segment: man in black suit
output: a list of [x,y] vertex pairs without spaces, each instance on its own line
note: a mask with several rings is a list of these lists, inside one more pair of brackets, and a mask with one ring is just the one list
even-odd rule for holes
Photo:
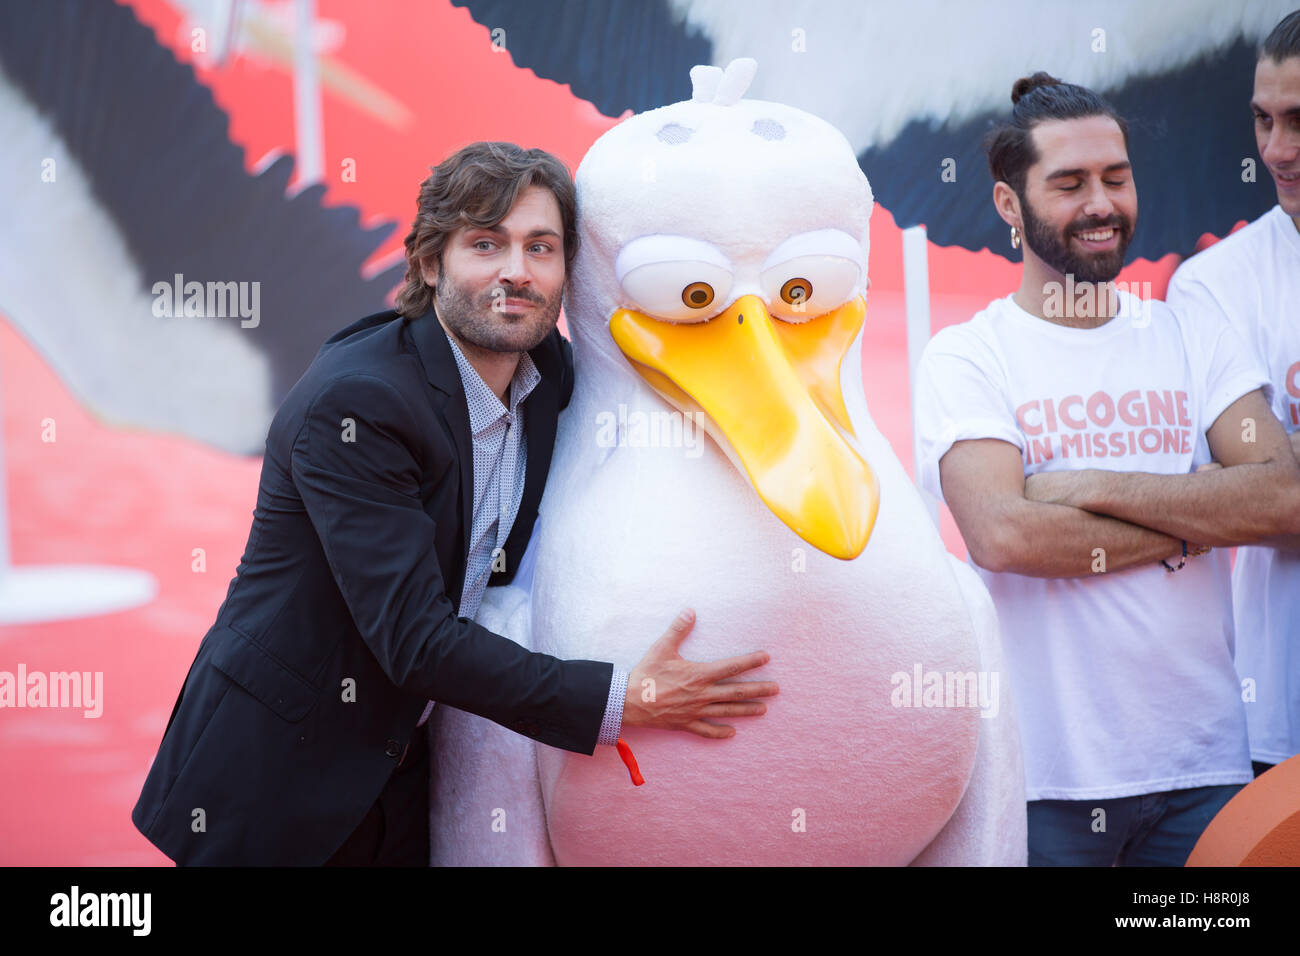
[[[428,860],[427,753],[423,724],[434,700],[474,713],[552,746],[587,754],[617,738],[621,725],[677,729],[721,739],[734,731],[703,718],[761,714],[776,684],[726,681],[767,661],[762,652],[704,665],[683,660],[675,652],[694,620],[684,611],[628,676],[603,662],[561,660],[531,652],[472,623],[485,586],[510,581],[531,533],[551,457],[558,413],[573,390],[570,347],[555,331],[568,264],[576,248],[574,192],[567,170],[549,154],[501,143],[477,143],[448,158],[422,185],[417,217],[406,242],[408,273],[395,310],[364,318],[331,338],[280,407],[269,431],[253,525],[238,572],[190,670],[131,819],[144,835],[180,864],[421,864]],[[642,679],[654,680],[654,702],[642,701]]]

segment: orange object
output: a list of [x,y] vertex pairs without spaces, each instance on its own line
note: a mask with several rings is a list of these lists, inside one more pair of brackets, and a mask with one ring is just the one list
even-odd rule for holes
[[639,786],[643,785],[645,781],[640,772],[635,758],[630,748],[622,738],[618,738],[616,746],[619,754],[629,772],[632,782],[635,786]]
[[1300,866],[1300,756],[1295,756],[1269,770],[1242,789],[1227,803],[1206,828],[1188,858],[1185,866]]

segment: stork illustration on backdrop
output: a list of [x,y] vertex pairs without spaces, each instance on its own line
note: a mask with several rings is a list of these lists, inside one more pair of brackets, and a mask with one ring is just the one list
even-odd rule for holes
[[[1276,202],[1269,178],[1242,174],[1244,158],[1255,156],[1251,125],[1234,120],[1249,99],[1257,46],[1282,16],[1297,6],[1295,0],[1258,0],[1230,5],[1214,0],[1182,0],[1175,4],[1141,4],[1120,0],[1062,3],[1021,0],[957,3],[941,0],[817,0],[813,3],[777,0],[640,0],[615,4],[602,0],[452,0],[488,31],[501,31],[516,66],[566,86],[610,117],[649,109],[683,96],[691,63],[727,64],[735,56],[755,56],[764,64],[751,92],[814,112],[842,130],[871,178],[878,201],[902,228],[925,224],[930,242],[1017,259],[1000,218],[989,214],[990,180],[980,141],[991,123],[1003,118],[1012,81],[1041,69],[1099,91],[1131,122],[1130,158],[1145,180],[1162,186],[1143,192],[1142,226],[1129,249],[1130,259],[1192,254],[1202,234],[1226,235],[1238,221],[1253,221]],[[1197,189],[1192,202],[1186,184],[1215,183],[1215,188]]]
[[634,116],[607,132],[590,148],[577,173],[580,243],[565,307],[577,363],[575,391],[561,422],[538,530],[512,587],[491,590],[478,620],[529,647],[562,657],[604,659],[630,671],[649,638],[684,605],[698,612],[682,653],[699,661],[765,648],[773,658],[760,675],[782,685],[764,717],[741,722],[735,737],[721,742],[650,730],[625,732],[648,783],[634,789],[612,747],[589,757],[554,751],[459,710],[435,708],[431,802],[435,864],[1024,864],[1026,854],[1025,807],[1019,741],[991,600],[972,570],[948,555],[905,471],[871,420],[861,389],[861,328],[865,317],[871,189],[842,133],[815,116],[781,104],[742,99],[757,66],[739,59],[726,68],[695,67],[692,99]]
[[[393,229],[392,222],[363,225],[358,208],[326,204],[323,183],[288,193],[296,158],[278,152],[265,156],[257,173],[246,171],[243,150],[230,137],[228,116],[189,65],[180,62],[127,5],[50,0],[39,4],[0,4],[0,210],[0,312],[39,352],[84,405],[107,423],[179,434],[235,454],[261,454],[273,411],[344,317],[378,311],[401,273],[391,265],[363,275],[363,265]],[[256,289],[264,320],[160,312],[156,284],[182,286],[187,280]]]

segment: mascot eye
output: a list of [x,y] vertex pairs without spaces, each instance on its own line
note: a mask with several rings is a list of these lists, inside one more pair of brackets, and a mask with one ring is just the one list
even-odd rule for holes
[[842,306],[858,292],[861,270],[857,263],[841,256],[813,254],[795,257],[764,270],[761,276],[761,287],[770,312],[782,320],[799,323],[821,316]]
[[689,307],[695,309],[705,308],[713,302],[715,297],[714,289],[706,282],[698,281],[690,284],[682,291],[682,301]]
[[691,260],[646,263],[635,267],[622,276],[620,284],[626,297],[638,310],[651,317],[662,321],[694,323],[707,321],[719,313],[726,306],[734,278],[729,270],[699,259]]
[[810,300],[812,293],[812,286],[809,281],[798,276],[785,282],[780,291],[780,295],[783,301],[792,305]]

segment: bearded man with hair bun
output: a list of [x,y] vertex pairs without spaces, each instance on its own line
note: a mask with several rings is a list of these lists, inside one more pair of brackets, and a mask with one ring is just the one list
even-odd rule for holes
[[[919,482],[946,501],[998,609],[1025,753],[1030,865],[1182,865],[1208,821],[1251,776],[1243,705],[1232,659],[1233,630],[1227,547],[1300,534],[1300,471],[1282,428],[1268,410],[1268,374],[1227,323],[1139,299],[1114,285],[1137,223],[1138,203],[1126,121],[1095,92],[1038,72],[1013,85],[1011,118],[990,131],[986,141],[995,207],[1024,259],[1020,287],[965,322],[935,334],[919,363],[916,396]],[[1249,441],[1241,427],[1250,418],[1260,425]]]

